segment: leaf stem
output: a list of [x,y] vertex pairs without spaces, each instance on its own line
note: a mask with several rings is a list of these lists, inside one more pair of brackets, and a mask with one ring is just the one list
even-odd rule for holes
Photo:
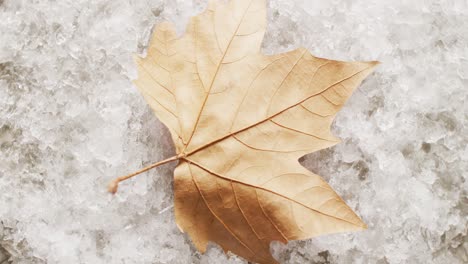
[[117,193],[119,183],[135,176],[149,170],[164,164],[180,159],[183,155],[177,155],[167,159],[154,163],[135,172],[124,176],[119,177],[111,181],[108,186],[108,191],[113,194]]

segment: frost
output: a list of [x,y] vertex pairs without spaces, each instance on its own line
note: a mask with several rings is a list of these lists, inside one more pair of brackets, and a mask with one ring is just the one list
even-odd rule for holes
[[[202,10],[207,2],[199,0],[187,1],[179,0],[49,1],[3,0],[0,4],[0,264],[8,259],[14,263],[246,263],[238,257],[227,258],[219,247],[211,245],[205,255],[198,253],[186,236],[180,232],[174,222],[171,165],[150,172],[122,185],[116,197],[112,198],[105,191],[109,179],[172,155],[173,149],[168,132],[154,116],[130,81],[137,75],[131,54],[144,52],[153,25],[163,20],[174,21],[181,35],[190,16]],[[292,243],[287,246],[274,243],[273,253],[284,263],[467,263],[468,171],[468,5],[465,0],[366,1],[270,0],[268,30],[264,44],[265,53],[278,53],[304,45],[316,56],[342,60],[378,60],[383,62],[356,92],[338,116],[332,130],[344,141],[336,147],[306,156],[302,161],[305,166],[324,177],[370,227],[365,232],[331,235]]]

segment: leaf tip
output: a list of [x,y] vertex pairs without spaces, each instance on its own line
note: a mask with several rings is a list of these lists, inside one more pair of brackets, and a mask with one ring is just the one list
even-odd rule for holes
[[366,230],[368,229],[368,225],[361,220],[358,226],[359,229],[357,230]]
[[362,226],[361,226],[363,230],[364,230],[368,229],[368,225],[364,223],[362,223]]
[[368,61],[367,64],[368,64],[370,69],[373,69],[381,64],[381,62],[379,61]]
[[333,144],[334,145],[339,144],[343,141],[341,139],[337,137],[333,137],[333,140],[331,141]]

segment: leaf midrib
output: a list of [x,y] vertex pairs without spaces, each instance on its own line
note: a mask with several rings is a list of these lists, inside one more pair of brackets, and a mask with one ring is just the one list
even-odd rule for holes
[[[220,69],[223,64],[224,59],[229,50],[230,46],[231,46],[232,42],[236,36],[239,29],[244,19],[247,12],[250,8],[251,5],[253,1],[251,0],[248,6],[240,19],[236,29],[231,37],[225,50],[221,58],[218,63],[217,67],[212,79],[205,97],[197,116],[197,119],[194,126],[189,138],[182,153],[184,153],[184,152],[190,144],[191,140],[193,137],[198,126],[200,120],[201,114],[203,111],[205,107],[207,101],[211,93],[211,90],[216,79]],[[214,32],[216,40],[219,46],[217,33],[216,34],[216,29]],[[197,63],[197,58],[195,58],[195,63]],[[213,21],[213,25],[215,23],[214,19]],[[195,51],[197,47],[195,45]],[[201,79],[200,81],[202,83],[203,83]],[[196,28],[195,31],[197,30]]]
[[[325,88],[321,91],[311,95],[302,100],[297,103],[290,106],[280,111],[252,124],[238,130],[230,133],[217,139],[210,141],[210,142],[199,147],[182,155],[184,157],[188,157],[206,148],[235,135],[242,132],[247,130],[260,124],[266,122],[279,115],[280,115],[288,110],[297,106],[303,103],[311,98],[315,96],[320,95],[327,91],[330,88],[363,72],[374,66],[372,65],[359,71],[332,84]],[[186,148],[189,145],[187,144]]]

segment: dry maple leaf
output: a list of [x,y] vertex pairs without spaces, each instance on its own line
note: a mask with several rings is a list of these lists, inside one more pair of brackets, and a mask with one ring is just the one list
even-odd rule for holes
[[175,210],[176,222],[181,230],[188,233],[199,251],[204,252],[209,241],[217,242],[225,251],[231,251],[248,260],[261,263],[277,263],[270,253],[270,242],[276,240],[285,243],[290,240],[304,239],[323,234],[364,229],[366,225],[321,178],[301,166],[297,159],[306,154],[334,145],[339,141],[330,133],[330,126],[336,114],[353,91],[375,66],[377,62],[341,62],[314,57],[306,49],[301,48],[282,54],[267,56],[260,51],[266,25],[266,0],[233,0],[226,4],[211,2],[205,12],[191,19],[185,34],[178,38],[171,24],[163,23],[156,27],[146,57],[137,59],[139,76],[135,83],[157,116],[169,128],[178,155],[154,164],[133,174],[116,179],[110,186],[110,191],[115,192],[119,182],[149,169],[171,161],[179,161],[174,173]]

